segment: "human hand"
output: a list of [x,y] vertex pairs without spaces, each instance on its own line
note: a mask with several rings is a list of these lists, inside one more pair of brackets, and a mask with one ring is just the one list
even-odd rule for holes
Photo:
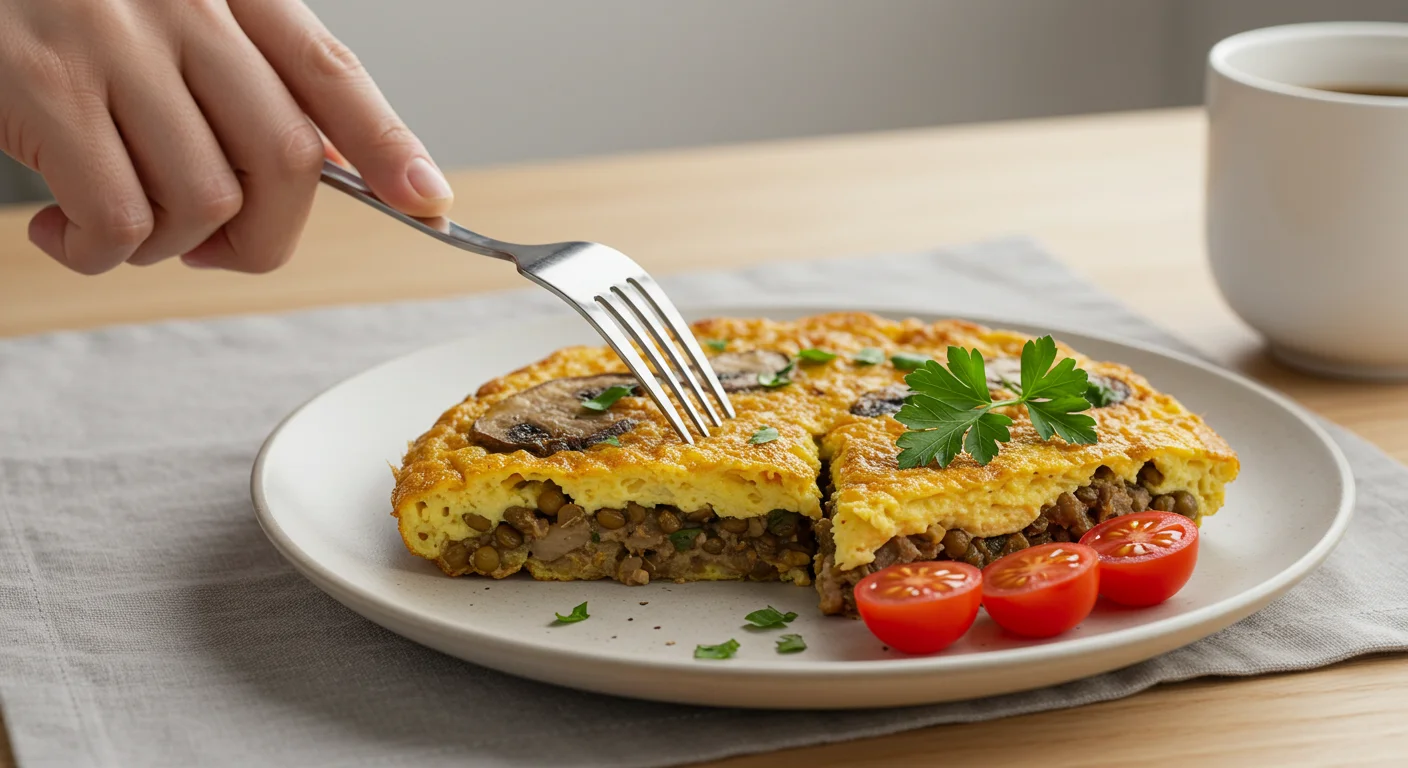
[[325,153],[331,153],[318,129],[354,164],[372,189],[390,205],[415,216],[446,214],[453,194],[423,146],[398,117],[353,54],[298,0],[0,0],[0,150],[44,176],[57,202],[36,214],[28,227],[31,241],[61,263],[83,274],[98,274],[124,263],[146,266],[177,255],[190,265],[250,272],[270,271],[289,259],[310,210]]

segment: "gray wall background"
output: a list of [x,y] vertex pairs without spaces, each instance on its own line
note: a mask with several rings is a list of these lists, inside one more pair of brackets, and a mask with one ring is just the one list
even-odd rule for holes
[[[442,166],[459,167],[670,147],[1197,103],[1201,98],[1204,55],[1213,42],[1235,31],[1307,19],[1378,19],[1408,21],[1408,0],[593,0],[305,0],[356,51],[409,124],[422,136]],[[13,166],[0,170],[0,201],[42,195],[43,185]]]

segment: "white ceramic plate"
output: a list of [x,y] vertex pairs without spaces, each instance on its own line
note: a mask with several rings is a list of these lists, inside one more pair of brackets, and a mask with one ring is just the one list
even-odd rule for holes
[[[407,443],[479,384],[570,344],[599,343],[589,328],[575,317],[529,326],[505,325],[386,363],[335,386],[294,412],[270,436],[253,467],[252,492],[259,520],[274,545],[310,580],[342,603],[394,632],[462,659],[537,680],[623,696],[712,705],[782,708],[873,707],[958,700],[1046,686],[1123,667],[1202,638],[1254,612],[1301,580],[1326,557],[1347,526],[1353,504],[1352,478],[1344,458],[1326,434],[1291,402],[1253,383],[1185,356],[1084,334],[984,320],[989,325],[1054,335],[1089,355],[1127,364],[1207,418],[1240,454],[1243,473],[1230,487],[1225,508],[1204,523],[1200,561],[1191,582],[1169,602],[1151,609],[1122,610],[1102,604],[1080,627],[1056,639],[1035,642],[1008,637],[983,615],[963,639],[937,656],[908,657],[883,649],[860,622],[820,616],[814,590],[781,584],[721,583],[627,587],[614,582],[540,583],[528,579],[445,578],[432,564],[406,553],[388,509],[393,480],[386,464],[398,464]],[[743,615],[768,604],[800,614],[788,631],[803,634],[809,650],[788,656],[774,652],[778,632],[743,629]],[[688,314],[790,318],[826,310],[818,308],[726,307]],[[691,658],[695,645],[720,643],[733,637],[742,644],[735,659],[703,662]],[[553,615],[587,600],[592,618],[578,624],[552,626]],[[938,319],[925,313],[890,310],[878,314]]]

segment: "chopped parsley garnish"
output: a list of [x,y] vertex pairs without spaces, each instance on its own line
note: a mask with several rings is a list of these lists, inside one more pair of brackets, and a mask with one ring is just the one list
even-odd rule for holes
[[804,651],[807,647],[805,642],[800,634],[784,634],[776,642],[776,649],[778,653],[794,653]]
[[798,614],[794,612],[783,613],[769,605],[768,607],[754,611],[746,615],[745,620],[751,623],[754,627],[763,629],[776,628],[782,628],[792,621],[796,619]]
[[614,446],[620,448],[621,444],[617,436],[612,435],[598,441],[597,444],[602,444]]
[[805,362],[818,363],[823,363],[832,361],[837,357],[836,353],[831,352],[817,348],[808,348],[800,350],[797,354],[797,358]]
[[589,410],[602,412],[607,410],[621,398],[633,394],[635,385],[614,385],[607,388],[592,398],[582,402],[583,407]]
[[589,618],[587,610],[588,602],[583,602],[573,608],[570,614],[565,616],[561,614],[555,613],[557,623],[575,623],[583,621]]
[[595,531],[591,531],[591,541],[595,543],[599,543],[601,541],[599,532]]
[[923,355],[899,352],[891,357],[891,362],[897,369],[907,371],[912,371],[922,367],[925,363],[930,362],[933,358]]
[[716,645],[697,645],[694,654],[694,658],[699,659],[722,660],[732,658],[740,646],[736,640],[731,639],[724,643]]
[[1106,407],[1118,401],[1119,393],[1101,381],[1090,381],[1084,395],[1085,399],[1094,407],[1099,408]]
[[687,551],[692,548],[697,537],[701,530],[696,528],[682,529],[668,535],[677,552],[682,552]]
[[705,345],[714,351],[721,352],[725,351],[728,345],[729,341],[725,339],[712,339],[703,341]]
[[763,444],[777,440],[780,436],[779,431],[775,428],[769,426],[765,426],[754,432],[749,441],[752,444]]
[[784,368],[778,371],[764,371],[758,373],[758,381],[760,385],[770,388],[777,388],[791,384],[790,373],[794,370],[796,362],[794,360],[789,362]]
[[882,349],[871,347],[867,347],[856,353],[852,359],[856,363],[860,365],[877,365],[885,361],[885,355]]
[[980,351],[948,347],[948,368],[931,359],[904,378],[913,393],[894,417],[909,429],[896,440],[901,450],[897,460],[901,469],[927,466],[937,459],[940,468],[948,466],[964,450],[981,465],[987,465],[999,452],[998,442],[1009,442],[1012,419],[994,411],[1004,407],[1025,406],[1034,428],[1044,441],[1057,434],[1070,444],[1095,444],[1098,440],[1093,419],[1081,413],[1092,406],[1085,396],[1089,384],[1087,372],[1076,367],[1074,359],[1068,357],[1055,364],[1057,348],[1050,335],[1025,343],[1021,357],[1021,377],[1018,398],[993,402],[987,382],[984,361]]

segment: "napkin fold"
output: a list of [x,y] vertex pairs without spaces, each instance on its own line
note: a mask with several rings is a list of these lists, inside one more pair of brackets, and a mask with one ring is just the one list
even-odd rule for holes
[[[1408,649],[1408,534],[1401,523],[1408,469],[1339,427],[1331,432],[1350,460],[1359,486],[1356,517],[1345,539],[1323,567],[1265,610],[1215,635],[1141,664],[1044,690],[942,705],[871,711],[765,712],[701,708],[611,698],[510,677],[419,647],[351,613],[294,572],[263,537],[249,503],[248,472],[263,438],[293,408],[344,376],[426,344],[424,328],[478,330],[568,312],[554,297],[537,289],[466,299],[318,310],[284,315],[173,322],[0,340],[0,700],[18,761],[24,768],[96,766],[657,766],[890,733],[934,724],[982,720],[1119,698],[1159,683],[1210,675],[1248,675],[1312,668],[1362,654]],[[1070,273],[1028,240],[1005,240],[937,251],[763,266],[733,272],[679,276],[662,281],[678,304],[798,302],[923,309],[1079,328],[1185,350],[1182,344]]]

